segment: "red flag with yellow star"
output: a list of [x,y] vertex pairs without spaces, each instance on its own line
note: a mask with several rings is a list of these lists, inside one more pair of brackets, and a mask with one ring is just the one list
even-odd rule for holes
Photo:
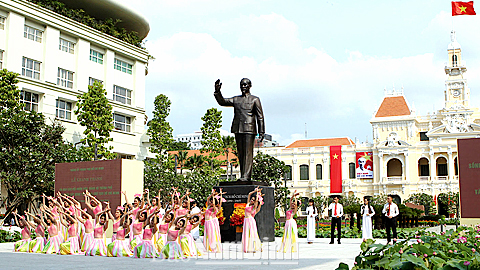
[[338,146],[330,146],[330,193],[342,193],[342,166],[341,149],[341,145],[336,145]]
[[465,2],[453,2],[452,0],[452,16],[463,15],[476,15],[476,13],[473,6],[474,2],[473,1]]

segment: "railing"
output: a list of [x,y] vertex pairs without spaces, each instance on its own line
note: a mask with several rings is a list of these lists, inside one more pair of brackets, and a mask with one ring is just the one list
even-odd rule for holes
[[389,182],[394,182],[401,181],[403,180],[403,176],[394,176],[390,177],[386,177],[386,181]]
[[430,176],[419,176],[419,181],[429,181],[430,180]]
[[436,180],[439,181],[447,181],[448,180],[448,176],[436,176]]

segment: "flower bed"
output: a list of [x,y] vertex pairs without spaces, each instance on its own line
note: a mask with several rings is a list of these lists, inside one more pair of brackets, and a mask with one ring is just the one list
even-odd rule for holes
[[[398,228],[397,231],[398,237],[401,239],[408,239],[415,236],[418,231],[423,231],[423,229],[413,228]],[[342,227],[342,238],[362,238],[362,232],[356,228],[350,229],[349,225]],[[316,238],[331,238],[331,230],[329,225],[328,227],[320,228],[316,230]],[[385,230],[377,230],[375,228],[372,232],[373,238],[386,238],[386,234]],[[300,225],[298,228],[298,234],[299,238],[306,238],[307,230],[306,226]],[[275,237],[283,237],[283,227],[275,230]]]
[[[373,240],[369,240],[361,244],[361,252],[355,259],[355,265],[351,270],[366,269],[443,269],[445,270],[458,269],[466,270],[475,269],[480,269],[480,255],[477,250],[480,243],[480,226],[474,227],[459,227],[456,231],[450,230],[445,233],[437,234],[432,232],[420,231],[414,236],[405,241],[398,242],[394,245],[389,245],[375,244]],[[349,269],[348,265],[341,263],[337,269]]]

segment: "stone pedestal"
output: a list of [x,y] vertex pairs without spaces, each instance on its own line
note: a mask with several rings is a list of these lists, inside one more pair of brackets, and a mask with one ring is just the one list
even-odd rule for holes
[[248,181],[236,181],[234,182],[220,182],[219,186],[214,187],[218,191],[221,187],[226,194],[222,196],[227,200],[222,204],[223,210],[223,214],[226,219],[224,224],[220,226],[222,242],[234,242],[237,240],[236,233],[236,226],[230,226],[229,219],[234,210],[235,203],[247,203],[248,193],[254,190],[257,186],[261,186],[263,195],[264,193],[264,204],[261,208],[260,212],[256,214],[255,218],[260,239],[262,242],[266,241],[271,242],[275,240],[274,229],[275,224],[274,213],[275,204],[274,201],[274,188],[266,185],[264,182]]

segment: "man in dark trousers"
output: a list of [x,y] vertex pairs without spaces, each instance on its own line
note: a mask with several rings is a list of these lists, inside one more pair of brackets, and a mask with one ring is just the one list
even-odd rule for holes
[[328,206],[330,207],[327,209],[331,211],[331,240],[330,244],[334,244],[335,232],[335,227],[336,225],[337,229],[338,244],[341,244],[341,222],[343,214],[343,207],[339,202],[339,197],[335,196],[332,203]]
[[224,98],[220,90],[222,85],[219,79],[215,83],[215,90],[214,95],[219,105],[223,106],[234,107],[234,117],[231,128],[231,132],[235,134],[235,138],[237,146],[238,157],[240,165],[241,176],[240,180],[245,181],[251,180],[252,169],[253,165],[253,153],[255,138],[258,133],[259,135],[259,140],[263,141],[265,130],[264,117],[262,107],[259,98],[250,94],[250,89],[252,86],[251,80],[244,78],[240,82],[240,87],[242,95],[229,98]]
[[396,217],[397,217],[399,213],[399,209],[397,205],[393,202],[393,197],[392,195],[388,195],[387,202],[384,206],[382,213],[385,215],[386,219],[386,228],[387,240],[387,244],[391,244],[391,234],[390,229],[393,233],[393,242],[395,243],[397,240],[396,221]]

